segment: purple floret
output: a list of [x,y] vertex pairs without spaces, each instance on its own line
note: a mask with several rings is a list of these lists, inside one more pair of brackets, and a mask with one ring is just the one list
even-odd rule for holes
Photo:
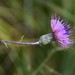
[[51,19],[51,27],[53,36],[56,41],[63,47],[67,47],[73,44],[72,40],[70,40],[70,36],[72,32],[70,29],[70,25],[65,23],[65,22],[62,21],[64,20],[60,20],[60,17],[56,18],[53,16]]

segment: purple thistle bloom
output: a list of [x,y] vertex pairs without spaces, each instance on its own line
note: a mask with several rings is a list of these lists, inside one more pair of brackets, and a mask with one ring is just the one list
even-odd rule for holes
[[60,20],[60,17],[57,17],[57,19],[54,15],[51,19],[51,25],[52,33],[54,40],[56,40],[59,44],[60,45],[63,47],[67,47],[73,44],[72,40],[70,40],[70,36],[72,32],[70,29],[70,25],[69,25],[64,22],[62,21],[64,20]]

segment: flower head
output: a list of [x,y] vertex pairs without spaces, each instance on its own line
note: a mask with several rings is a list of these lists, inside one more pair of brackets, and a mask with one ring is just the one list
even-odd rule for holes
[[60,17],[57,17],[57,19],[54,15],[51,19],[51,27],[54,40],[55,40],[63,47],[67,47],[71,45],[72,44],[74,43],[70,40],[70,36],[72,32],[70,29],[70,25],[64,22],[62,21],[64,20],[60,20]]

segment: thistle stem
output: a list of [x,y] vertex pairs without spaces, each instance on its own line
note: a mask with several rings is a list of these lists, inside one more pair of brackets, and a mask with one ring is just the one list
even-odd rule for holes
[[4,40],[0,40],[0,42],[7,43],[17,44],[28,45],[39,45],[39,41],[37,42],[20,42],[16,41]]
[[51,42],[53,38],[52,34],[50,33],[48,34],[42,35],[39,39],[39,41],[35,42],[26,42],[16,41],[4,40],[0,40],[0,42],[3,42],[6,46],[7,44],[6,43],[18,44],[27,45],[39,45],[40,44],[45,45]]

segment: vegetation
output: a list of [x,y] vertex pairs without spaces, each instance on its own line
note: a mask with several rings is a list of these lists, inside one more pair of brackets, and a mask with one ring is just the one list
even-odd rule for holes
[[[0,0],[0,39],[3,40],[24,41],[23,42],[32,42],[38,41],[40,36],[46,34],[50,33],[51,31],[50,24],[51,16],[55,14],[60,15],[62,19],[67,20],[68,22],[71,26],[74,31],[75,25],[75,0]],[[31,46],[27,45],[23,45],[7,43],[2,43],[1,41],[0,46],[0,75],[75,75],[75,46],[72,46],[68,48],[63,48],[59,46],[57,42],[51,42],[51,43],[44,46],[42,45],[33,45]],[[5,45],[3,44],[7,44],[7,48]],[[74,34],[75,36],[75,33]]]

